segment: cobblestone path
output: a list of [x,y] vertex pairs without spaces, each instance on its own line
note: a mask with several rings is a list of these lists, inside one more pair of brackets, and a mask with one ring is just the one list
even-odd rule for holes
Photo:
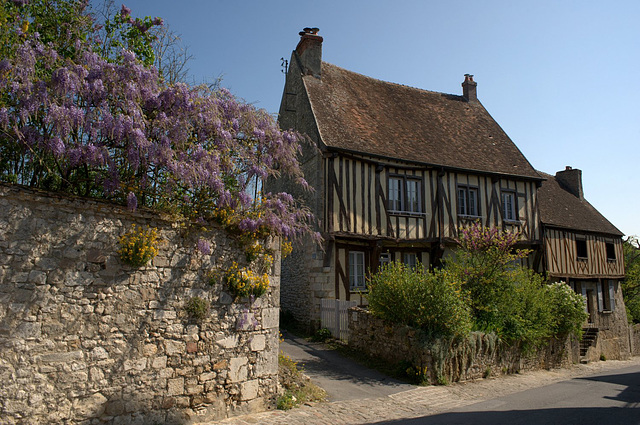
[[640,357],[635,357],[630,360],[598,362],[584,365],[575,365],[571,368],[529,372],[443,386],[419,387],[384,397],[311,404],[288,411],[271,411],[232,418],[207,424],[241,425],[254,424],[321,425],[368,424],[384,421],[415,418],[444,412],[456,408],[569,379],[610,371],[640,364]]

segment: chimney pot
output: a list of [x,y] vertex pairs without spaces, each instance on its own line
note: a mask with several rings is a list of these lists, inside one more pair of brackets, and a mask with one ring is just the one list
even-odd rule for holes
[[321,79],[322,47],[323,38],[318,35],[319,29],[315,27],[306,27],[299,34],[301,38],[294,52],[299,56],[302,67],[302,71],[304,75],[312,75]]

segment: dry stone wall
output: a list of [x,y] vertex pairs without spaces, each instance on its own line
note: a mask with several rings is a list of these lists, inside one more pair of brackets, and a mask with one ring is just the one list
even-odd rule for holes
[[[196,250],[196,236],[188,230],[149,212],[130,213],[123,208],[99,201],[61,196],[0,183],[0,381],[0,424],[166,424],[186,424],[195,421],[211,420],[271,407],[277,391],[279,290],[279,253],[275,259],[268,293],[255,300],[235,300],[220,283],[210,286],[205,274],[212,269],[221,270],[232,261],[245,262],[245,255],[232,238],[212,224],[206,235],[213,253],[205,255]],[[119,238],[134,225],[157,227],[161,240],[158,255],[146,266],[138,269],[122,264],[117,254]],[[210,309],[203,319],[197,320],[187,313],[185,305],[195,295],[209,301]]]
[[518,371],[564,367],[579,361],[579,346],[576,338],[568,338],[564,340],[550,340],[548,345],[526,355],[517,347],[506,347],[500,344],[495,336],[474,332],[466,339],[459,341],[440,340],[432,341],[418,330],[405,326],[393,325],[373,316],[365,309],[354,307],[349,310],[349,345],[358,350],[372,357],[382,359],[392,364],[412,366],[416,369],[427,370],[428,380],[433,384],[471,380],[499,374],[514,373]]

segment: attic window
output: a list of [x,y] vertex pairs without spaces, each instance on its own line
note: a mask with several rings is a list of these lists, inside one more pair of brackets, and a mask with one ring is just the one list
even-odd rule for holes
[[587,260],[588,258],[587,244],[585,239],[576,239],[576,252],[578,260]]
[[615,245],[612,243],[607,242],[605,245],[606,245],[606,249],[607,261],[616,261],[616,254]]

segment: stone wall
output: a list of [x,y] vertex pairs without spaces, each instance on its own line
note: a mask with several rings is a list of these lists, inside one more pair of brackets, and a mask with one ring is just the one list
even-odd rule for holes
[[630,340],[632,352],[632,356],[640,356],[640,324],[636,324],[630,327]]
[[[196,233],[149,212],[132,213],[106,202],[61,196],[0,183],[0,381],[0,424],[48,424],[52,423],[99,424],[157,423],[178,424],[217,419],[271,407],[277,391],[278,320],[279,306],[279,251],[275,257],[268,293],[256,300],[235,300],[225,291],[221,282],[210,286],[205,274],[213,269],[222,270],[232,261],[246,263],[244,253],[230,236],[212,224],[205,235],[212,248],[212,255],[204,255],[195,249]],[[139,269],[121,264],[118,256],[119,238],[134,225],[157,227],[161,238],[158,255],[145,267]],[[210,302],[210,309],[203,319],[197,320],[187,313],[184,306],[195,295]]]
[[385,360],[392,364],[406,363],[422,369],[426,367],[431,383],[463,381],[482,378],[491,375],[496,375],[527,370],[544,369],[567,366],[579,362],[579,347],[576,338],[568,338],[564,340],[550,340],[548,345],[531,353],[525,354],[517,347],[506,347],[498,342],[496,336],[474,332],[466,339],[454,342],[445,340],[431,341],[421,331],[405,326],[391,325],[373,316],[366,310],[355,307],[349,310],[349,345],[373,357]]

